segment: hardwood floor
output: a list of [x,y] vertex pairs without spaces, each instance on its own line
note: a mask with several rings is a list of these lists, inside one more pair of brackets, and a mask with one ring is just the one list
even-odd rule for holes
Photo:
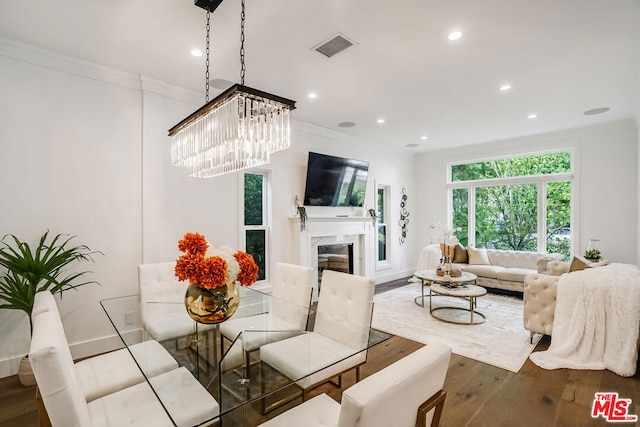
[[[543,370],[528,360],[518,374],[454,354],[450,363],[445,384],[447,395],[441,427],[479,426],[529,426],[533,427],[562,426],[603,426],[608,424],[603,418],[592,419],[590,415],[595,392],[618,392],[621,398],[632,399],[629,414],[640,415],[640,365],[634,377],[624,378],[609,371],[557,370]],[[0,379],[0,426],[13,427],[37,427],[38,419],[35,398],[35,387],[22,387],[15,376]],[[368,360],[361,371],[364,378],[419,348],[422,344],[393,335],[389,340],[369,350]],[[329,383],[310,392],[311,397],[324,392],[339,401],[342,391]],[[377,286],[378,293],[407,283],[403,280]],[[343,390],[355,382],[355,373],[348,373],[343,380]],[[534,351],[540,351],[549,347],[550,337],[544,337]],[[263,419],[256,415],[255,425]],[[269,416],[275,416],[279,411],[275,411]],[[631,422],[622,425],[636,425]]]

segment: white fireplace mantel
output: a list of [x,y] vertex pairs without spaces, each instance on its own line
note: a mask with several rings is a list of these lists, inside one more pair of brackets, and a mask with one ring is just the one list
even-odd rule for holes
[[[297,247],[299,256],[298,264],[308,266],[316,270],[318,269],[318,246],[345,243],[353,244],[353,262],[354,274],[373,278],[375,263],[375,233],[374,220],[370,217],[352,216],[308,217],[305,222],[305,226],[302,230],[299,216],[289,218],[293,229],[294,243]],[[317,288],[314,294],[314,300],[317,295]]]

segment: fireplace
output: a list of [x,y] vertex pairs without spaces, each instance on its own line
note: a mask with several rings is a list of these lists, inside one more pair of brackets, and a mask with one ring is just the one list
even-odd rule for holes
[[318,245],[317,249],[318,281],[320,283],[324,270],[332,270],[350,274],[353,274],[353,243],[349,243],[347,244],[340,244]]
[[[291,217],[291,221],[293,226],[294,246],[298,254],[298,264],[307,266],[319,272],[319,281],[321,271],[329,267],[329,257],[322,253],[326,249],[319,249],[326,246],[339,248],[333,257],[332,269],[357,275],[373,277],[375,262],[375,239],[373,223],[370,217],[309,217],[304,228],[302,228],[298,217]],[[314,290],[314,300],[317,299],[319,289]],[[345,250],[347,257],[337,257],[337,255],[344,255]]]

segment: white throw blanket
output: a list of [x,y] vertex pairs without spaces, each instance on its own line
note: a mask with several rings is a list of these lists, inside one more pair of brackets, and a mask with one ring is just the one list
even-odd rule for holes
[[637,267],[621,264],[613,264],[609,266],[594,268],[562,275],[558,280],[557,298],[551,345],[547,351],[533,353],[529,358],[536,364],[545,369],[565,368],[595,370],[608,369],[619,375],[627,377],[635,375],[638,353],[638,337],[640,321],[640,271]]

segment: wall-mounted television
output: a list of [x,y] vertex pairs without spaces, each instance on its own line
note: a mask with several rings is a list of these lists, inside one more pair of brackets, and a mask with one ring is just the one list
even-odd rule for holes
[[309,151],[304,201],[305,206],[347,206],[362,207],[364,202],[369,166],[368,162],[316,153]]

